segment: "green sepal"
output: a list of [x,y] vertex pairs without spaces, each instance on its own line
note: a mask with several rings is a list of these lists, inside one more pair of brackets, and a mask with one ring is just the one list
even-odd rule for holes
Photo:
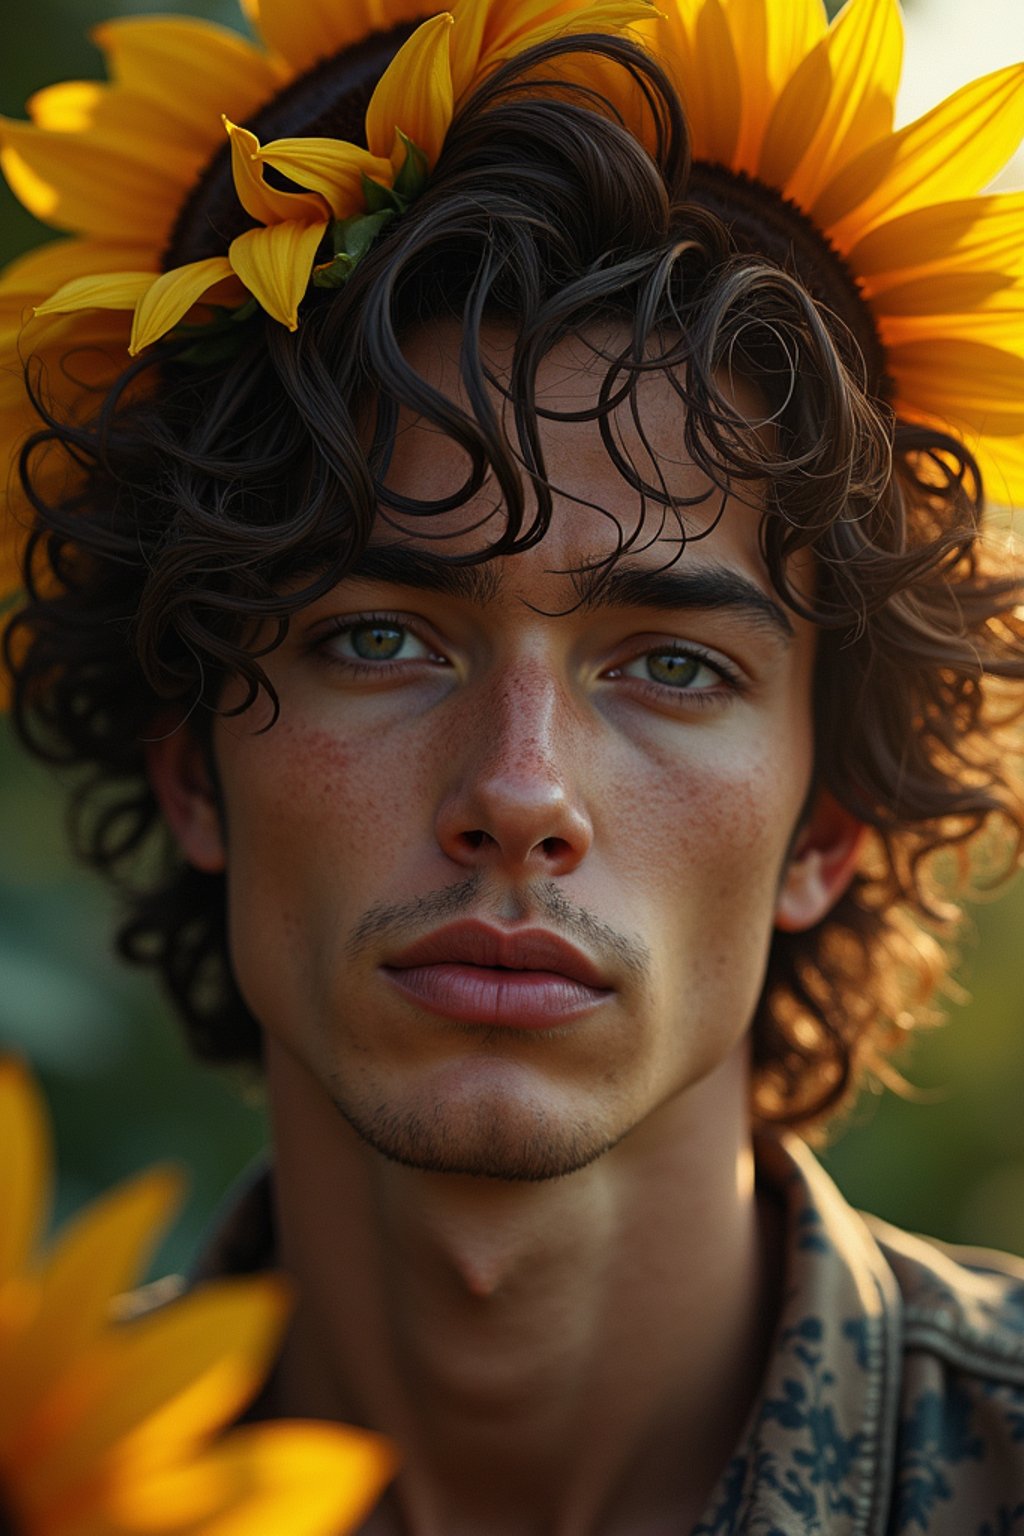
[[392,189],[373,180],[363,173],[361,180],[367,210],[370,215],[386,211],[401,212],[405,211],[405,206]]
[[386,225],[396,217],[396,210],[392,207],[386,207],[376,212],[357,215],[333,222],[331,234],[334,255],[331,261],[313,270],[313,285],[322,288],[335,289],[343,286],[358,263],[362,260]]
[[363,259],[382,232],[393,219],[407,210],[411,203],[426,188],[429,172],[426,156],[410,139],[398,130],[406,151],[403,164],[393,187],[388,187],[362,174],[362,185],[367,212],[336,221],[331,226],[333,260],[314,269],[312,279],[314,287],[337,290],[347,282],[355,267]]
[[397,132],[406,150],[405,158],[394,184],[394,194],[407,206],[425,191],[429,177],[429,167],[426,154],[398,128]]
[[367,209],[371,214],[390,209],[397,213],[404,213],[411,204],[426,188],[429,178],[429,168],[426,156],[420,148],[399,129],[398,134],[405,148],[405,159],[392,187],[388,187],[363,174],[362,183]]
[[346,252],[336,252],[330,262],[314,267],[311,280],[313,286],[322,289],[337,289],[343,286],[351,275],[355,265],[351,257]]

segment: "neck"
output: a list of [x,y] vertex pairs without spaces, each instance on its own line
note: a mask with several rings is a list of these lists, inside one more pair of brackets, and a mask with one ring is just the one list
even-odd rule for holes
[[696,1521],[743,1425],[763,1369],[772,1319],[747,1122],[745,1069],[740,1055],[661,1109],[590,1167],[564,1178],[531,1184],[424,1173],[387,1162],[356,1138],[315,1079],[294,1057],[271,1044],[267,1073],[275,1135],[280,1262],[296,1283],[300,1299],[281,1365],[275,1412],[341,1419],[381,1430],[400,1444],[404,1467],[395,1491],[367,1529],[436,1536],[485,1531],[491,1536],[577,1536],[597,1532],[683,1530]]

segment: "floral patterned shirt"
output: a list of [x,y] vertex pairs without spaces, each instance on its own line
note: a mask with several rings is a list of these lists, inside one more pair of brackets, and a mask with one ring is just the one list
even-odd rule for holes
[[782,1312],[767,1371],[748,1425],[693,1536],[917,1536],[1024,1536],[1024,1263],[996,1253],[947,1248],[852,1211],[809,1150],[794,1136],[758,1142],[759,1175],[782,1195],[788,1236]]
[[[691,1536],[948,1536],[1024,1536],[1024,1261],[985,1251],[957,1249],[915,1237],[850,1208],[809,1149],[793,1135],[757,1141],[758,1177],[784,1206],[786,1249],[781,1314],[766,1373],[743,1434]],[[249,1185],[219,1229],[195,1278],[256,1270],[273,1265],[273,1236],[268,1176]],[[248,1415],[258,1418],[273,1408],[267,1396]]]

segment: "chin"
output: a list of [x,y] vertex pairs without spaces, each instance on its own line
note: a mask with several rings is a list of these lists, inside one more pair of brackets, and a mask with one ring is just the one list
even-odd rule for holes
[[425,1172],[476,1177],[508,1182],[540,1182],[562,1178],[592,1164],[621,1139],[604,1128],[580,1122],[569,1124],[549,1112],[499,1100],[467,1104],[438,1103],[427,1109],[380,1105],[372,1109],[335,1099],[339,1112],[365,1144],[390,1161]]

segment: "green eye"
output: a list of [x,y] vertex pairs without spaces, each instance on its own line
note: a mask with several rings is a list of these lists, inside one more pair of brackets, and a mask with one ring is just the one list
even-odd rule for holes
[[400,627],[388,624],[370,623],[353,626],[349,633],[353,650],[361,660],[376,661],[393,659],[401,649],[405,638],[405,631]]
[[647,666],[651,677],[657,682],[681,688],[689,687],[704,671],[713,682],[713,675],[710,668],[700,658],[690,655],[670,653],[654,653],[647,658]]

